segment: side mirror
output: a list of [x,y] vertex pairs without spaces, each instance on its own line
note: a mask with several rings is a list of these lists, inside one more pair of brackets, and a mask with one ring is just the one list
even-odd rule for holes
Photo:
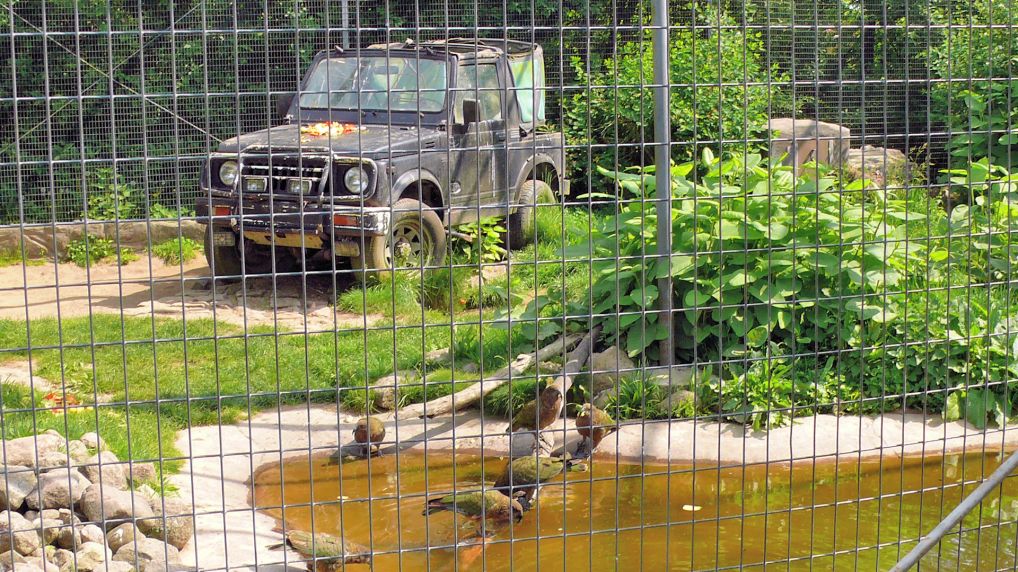
[[464,125],[469,125],[480,121],[480,105],[478,100],[474,99],[465,99],[463,102],[463,121]]
[[286,93],[284,94],[277,94],[275,102],[275,108],[276,114],[279,119],[284,119],[290,109],[295,93]]

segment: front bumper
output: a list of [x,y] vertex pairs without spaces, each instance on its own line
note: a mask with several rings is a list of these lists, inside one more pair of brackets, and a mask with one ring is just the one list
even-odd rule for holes
[[385,235],[389,230],[391,212],[388,207],[363,207],[359,205],[332,205],[326,210],[316,207],[309,208],[294,202],[277,200],[270,205],[267,201],[253,201],[246,198],[242,209],[239,200],[231,197],[200,197],[195,208],[198,221],[212,227],[212,239],[215,245],[226,246],[232,236],[235,245],[236,237],[242,235],[256,244],[313,249],[331,248],[336,254],[354,256],[358,254],[362,238]]

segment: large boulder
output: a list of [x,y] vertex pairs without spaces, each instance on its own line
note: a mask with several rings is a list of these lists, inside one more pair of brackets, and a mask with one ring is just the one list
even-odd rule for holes
[[118,489],[128,489],[128,478],[125,471],[126,465],[122,464],[118,457],[111,452],[105,451],[89,457],[79,468],[82,473],[91,483],[100,484],[104,486],[111,486]]
[[57,519],[44,517],[32,521],[32,525],[38,530],[45,546],[59,541],[59,539],[64,532],[72,530],[71,527],[65,527],[63,523]]
[[34,510],[47,509],[69,508],[79,501],[86,487],[90,485],[89,481],[76,470],[67,468],[61,468],[48,471],[39,476],[36,488],[24,499],[28,507]]
[[33,525],[17,512],[3,511],[0,515],[0,553],[12,550],[22,555],[32,554],[42,546],[42,541],[37,530],[34,529]]
[[161,498],[153,491],[146,491],[142,490],[152,507],[155,518],[151,519],[141,519],[137,521],[138,528],[148,537],[162,540],[178,549],[182,549],[191,540],[194,525],[193,510],[189,505],[178,498],[166,496]]
[[177,562],[179,558],[179,551],[174,547],[158,540],[149,538],[143,538],[135,542],[126,544],[120,547],[114,555],[113,560],[141,564],[145,562]]
[[25,557],[13,550],[8,550],[0,554],[0,570],[12,570],[16,563],[25,563],[26,561]]
[[18,465],[36,468],[38,456],[51,452],[59,452],[66,440],[58,434],[46,432],[35,436],[25,437],[2,442],[3,465]]
[[617,346],[612,346],[603,351],[593,354],[590,367],[592,386],[592,394],[596,396],[607,390],[613,390],[617,385],[620,377],[633,372],[636,366],[626,353]]
[[907,182],[911,166],[906,155],[900,150],[866,145],[861,148],[847,150],[843,157],[843,172],[846,177],[852,180],[867,179],[873,186],[880,187],[887,185],[901,185]]
[[67,453],[75,464],[79,465],[85,462],[92,455],[92,451],[80,440],[74,440],[67,443]]
[[35,471],[27,467],[19,466],[0,466],[0,510],[18,510],[29,493],[36,488],[38,481]]
[[105,442],[96,432],[89,432],[82,435],[79,439],[85,446],[92,450],[100,451],[108,449]]
[[128,477],[135,487],[147,482],[155,481],[157,477],[157,472],[154,463],[148,462],[142,463],[131,463],[127,471]]
[[39,454],[35,465],[36,469],[45,470],[62,467],[66,467],[68,464],[68,454],[60,451],[47,451]]
[[105,570],[105,562],[112,559],[113,554],[109,548],[102,544],[91,542],[85,542],[75,554],[75,566],[77,571],[86,572]]
[[768,129],[772,132],[770,145],[769,156],[774,159],[784,156],[784,164],[795,167],[796,172],[800,171],[803,164],[813,161],[839,168],[844,153],[850,148],[851,132],[848,128],[836,124],[801,118],[773,118],[768,123]]
[[110,486],[101,486],[97,484],[92,484],[83,493],[80,505],[82,514],[90,521],[96,523],[104,523],[108,527],[117,525],[125,521],[134,521],[138,519],[148,519],[154,516],[148,502],[142,495],[129,491],[120,490]]
[[123,546],[146,537],[135,527],[134,523],[125,523],[116,527],[109,532],[106,537],[108,545],[115,553]]

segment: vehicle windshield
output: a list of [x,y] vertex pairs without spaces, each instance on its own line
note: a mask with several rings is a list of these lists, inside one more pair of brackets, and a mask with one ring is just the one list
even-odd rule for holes
[[312,71],[299,103],[306,109],[318,109],[419,112],[429,113],[441,111],[445,106],[447,83],[447,64],[445,60],[405,57],[364,56],[360,57],[336,57],[321,60]]

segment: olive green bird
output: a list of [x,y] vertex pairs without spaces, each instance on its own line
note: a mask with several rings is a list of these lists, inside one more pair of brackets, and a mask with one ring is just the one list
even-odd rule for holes
[[524,456],[508,462],[503,472],[495,482],[494,488],[509,497],[517,500],[524,510],[530,510],[535,495],[539,484],[546,483],[566,471],[583,469],[571,458],[562,458],[538,456]]
[[454,512],[468,517],[478,523],[478,533],[482,536],[486,536],[485,521],[500,524],[511,522],[518,523],[522,520],[524,511],[519,502],[495,490],[480,491],[452,494],[441,497],[429,499],[422,514],[426,516],[439,512],[446,511]]
[[384,439],[386,432],[384,424],[378,419],[372,416],[368,416],[358,420],[353,432],[355,441],[363,446],[365,455],[377,454],[379,450],[379,445]]
[[285,547],[293,549],[307,560],[307,571],[312,572],[337,572],[343,569],[345,564],[371,564],[371,552],[366,548],[325,533],[314,534],[298,530],[286,532],[285,542],[269,546],[269,550],[281,550]]
[[541,392],[538,398],[529,402],[522,407],[513,418],[511,423],[506,432],[510,433],[522,430],[541,430],[554,423],[561,413],[563,398],[562,392],[555,385],[548,385]]
[[617,422],[606,412],[589,403],[585,403],[575,420],[576,429],[582,438],[576,452],[575,458],[585,458],[590,456],[604,438],[618,430]]

